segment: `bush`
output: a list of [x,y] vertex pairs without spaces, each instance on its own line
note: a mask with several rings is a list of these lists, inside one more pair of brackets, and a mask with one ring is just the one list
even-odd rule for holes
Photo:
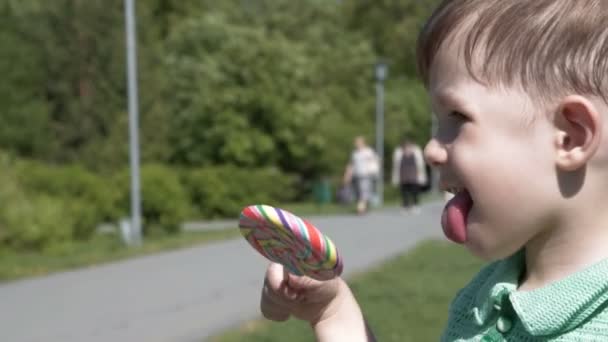
[[253,169],[243,169],[231,166],[219,166],[185,171],[183,181],[198,215],[204,218],[229,217],[237,217],[241,209],[247,205],[262,203],[273,205],[291,201],[298,195],[295,189],[296,180],[294,176],[284,174],[275,168]]
[[9,247],[16,250],[40,250],[52,245],[71,240],[73,224],[70,215],[66,215],[66,210],[65,202],[45,195],[30,195],[25,192],[19,183],[12,167],[3,160],[0,176],[0,180],[3,185],[0,189],[0,229],[0,245]]
[[69,215],[74,224],[73,231],[73,237],[77,239],[86,239],[90,237],[99,223],[110,221],[116,221],[119,217],[119,210],[117,206],[119,197],[119,192],[117,188],[112,182],[90,172],[79,166],[50,166],[32,162],[19,162],[18,167],[19,180],[29,195],[34,196],[41,194],[63,201],[65,205],[66,215]]
[[[191,207],[187,194],[180,181],[178,173],[167,167],[160,165],[151,164],[142,166],[141,173],[141,187],[143,226],[144,234],[159,233],[174,233],[178,232],[181,224],[191,213]],[[118,183],[120,188],[123,189],[120,202],[125,210],[124,212],[125,216],[130,206],[129,176],[127,170],[119,175]]]

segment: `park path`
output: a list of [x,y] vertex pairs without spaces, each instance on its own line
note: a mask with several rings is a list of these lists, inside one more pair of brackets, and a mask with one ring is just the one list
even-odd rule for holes
[[[0,285],[0,341],[15,342],[43,341],[48,342],[95,342],[99,341],[128,342],[145,342],[170,341],[180,342],[203,341],[208,337],[259,316],[259,293],[267,262],[241,238],[232,240],[83,269]],[[345,277],[368,268],[407,250],[423,239],[442,238],[438,223],[442,202],[433,202],[423,206],[420,215],[405,215],[397,209],[382,209],[361,217],[344,215],[312,218],[311,222],[323,230],[339,247],[345,261]]]

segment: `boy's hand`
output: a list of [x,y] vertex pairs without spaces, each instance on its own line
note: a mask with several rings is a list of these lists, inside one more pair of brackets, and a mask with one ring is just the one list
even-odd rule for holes
[[276,321],[284,321],[290,318],[290,316],[315,324],[332,314],[334,310],[328,310],[336,306],[336,302],[341,288],[341,279],[337,278],[327,281],[318,281],[306,276],[296,276],[287,272],[282,265],[275,263],[271,263],[267,270],[262,292],[261,307],[262,314],[268,319]]
[[344,281],[340,277],[325,281],[318,281],[308,277],[295,276],[286,272],[281,264],[272,263],[267,270],[262,293],[261,310],[264,316],[268,319],[276,321],[285,321],[292,316],[310,323],[315,333],[317,341],[324,342],[328,341],[335,342],[371,342],[375,341],[373,334],[366,324],[359,306],[350,290]]

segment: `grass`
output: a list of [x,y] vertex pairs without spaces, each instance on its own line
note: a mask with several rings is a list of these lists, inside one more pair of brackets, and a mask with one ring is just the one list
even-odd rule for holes
[[87,242],[72,243],[41,252],[31,253],[8,251],[0,251],[0,281],[9,281],[27,277],[43,275],[59,271],[90,266],[103,263],[170,250],[187,247],[240,236],[239,230],[234,228],[214,231],[194,232],[186,232],[177,235],[161,236],[146,239],[141,247],[126,247],[121,243],[116,235],[105,235],[99,236]]
[[[379,341],[437,341],[446,322],[449,303],[455,294],[472,276],[482,265],[462,248],[451,244],[433,241],[422,243],[413,250],[382,265],[369,272],[354,277],[348,281]],[[284,323],[277,323],[258,320],[250,322],[239,328],[211,340],[215,342],[233,342],[237,341],[260,342],[284,341],[297,342],[314,340],[311,330],[305,323],[292,320]]]

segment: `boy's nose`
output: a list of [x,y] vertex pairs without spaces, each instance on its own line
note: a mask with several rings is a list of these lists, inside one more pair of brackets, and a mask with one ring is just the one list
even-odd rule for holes
[[434,167],[438,167],[446,163],[447,159],[447,152],[443,145],[436,139],[432,138],[425,147],[424,151],[424,155],[427,163]]

